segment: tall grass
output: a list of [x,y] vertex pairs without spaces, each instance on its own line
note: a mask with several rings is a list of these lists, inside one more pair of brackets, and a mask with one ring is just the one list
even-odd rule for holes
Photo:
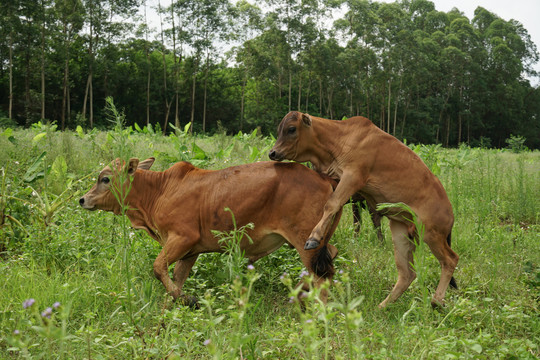
[[[331,241],[341,251],[335,261],[337,273],[330,287],[329,303],[324,307],[313,293],[304,299],[305,309],[289,298],[296,295],[294,287],[304,272],[296,252],[286,246],[248,268],[232,246],[229,254],[201,254],[183,288],[200,299],[200,310],[173,304],[160,282],[153,277],[152,264],[161,247],[144,233],[130,229],[128,219],[107,213],[84,211],[73,198],[53,213],[47,226],[40,220],[39,199],[29,190],[59,196],[72,178],[72,191],[87,192],[100,170],[113,159],[156,156],[155,170],[163,170],[175,161],[192,160],[202,167],[213,169],[265,159],[273,140],[256,134],[192,136],[180,133],[164,137],[144,129],[127,129],[120,125],[110,132],[58,132],[45,123],[27,130],[14,130],[7,136],[0,129],[0,166],[5,174],[1,195],[2,213],[18,220],[25,229],[3,216],[0,231],[0,359],[34,358],[203,359],[264,359],[287,358],[328,359],[451,359],[511,359],[537,359],[540,355],[540,325],[538,303],[540,296],[540,152],[512,152],[470,148],[448,149],[432,146],[414,148],[438,174],[448,192],[456,217],[451,245],[461,257],[455,275],[460,288],[447,292],[445,309],[434,310],[427,306],[440,277],[440,264],[428,251],[416,253],[420,276],[396,303],[381,311],[377,307],[391,289],[397,277],[387,222],[383,221],[386,243],[380,244],[367,214],[362,214],[364,227],[356,235],[349,204]],[[26,173],[45,150],[42,176],[25,179]],[[54,175],[52,164],[62,155],[66,165],[63,177]],[[240,228],[228,238],[241,236]]]

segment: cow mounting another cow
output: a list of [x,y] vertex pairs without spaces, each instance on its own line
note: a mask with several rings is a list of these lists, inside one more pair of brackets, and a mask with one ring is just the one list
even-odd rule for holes
[[[412,210],[425,229],[423,239],[441,264],[441,278],[432,300],[433,305],[442,305],[448,285],[456,286],[453,276],[459,257],[450,247],[452,229],[454,218],[451,204],[441,183],[416,154],[399,140],[375,126],[369,119],[362,117],[353,117],[343,121],[329,120],[294,111],[287,114],[279,124],[277,141],[268,156],[273,160],[280,161],[286,159],[301,162],[311,162],[316,169],[340,182],[324,207],[324,214],[313,230],[306,244],[306,249],[317,247],[332,223],[334,216],[351,197],[357,193],[364,197],[372,207],[382,203],[404,203]],[[388,296],[379,306],[384,307],[398,298],[409,286],[416,276],[413,266],[413,252],[415,248],[412,238],[418,237],[411,215],[403,212],[401,208],[387,209],[385,214],[389,219],[394,247],[395,260],[398,272],[398,280]]]

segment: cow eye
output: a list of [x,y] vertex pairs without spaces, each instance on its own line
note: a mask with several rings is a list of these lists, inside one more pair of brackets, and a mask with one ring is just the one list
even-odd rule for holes
[[288,130],[288,134],[291,135],[295,133],[296,131],[296,127],[290,127]]
[[111,181],[110,180],[109,177],[103,177],[101,180],[102,183],[107,184]]

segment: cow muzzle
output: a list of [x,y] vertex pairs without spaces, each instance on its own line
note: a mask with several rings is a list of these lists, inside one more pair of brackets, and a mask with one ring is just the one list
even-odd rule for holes
[[271,160],[278,161],[282,161],[284,158],[281,154],[277,153],[273,148],[269,153],[268,155]]
[[89,204],[88,201],[86,201],[84,197],[81,197],[79,200],[79,205],[85,209],[93,211],[96,210],[96,206],[94,205]]

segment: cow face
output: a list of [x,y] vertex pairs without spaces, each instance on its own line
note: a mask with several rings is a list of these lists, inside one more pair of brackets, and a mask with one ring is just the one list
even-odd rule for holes
[[101,210],[113,212],[120,215],[121,209],[118,199],[120,194],[126,193],[137,169],[148,170],[156,159],[150,158],[141,162],[135,158],[131,158],[127,164],[120,159],[117,159],[103,169],[99,175],[96,183],[84,196],[80,198],[79,203],[82,207],[88,210]]
[[274,146],[269,153],[269,158],[272,160],[281,161],[285,159],[299,161],[299,162],[310,161],[306,156],[311,142],[311,129],[312,121],[310,115],[294,111],[287,114],[282,120],[278,128],[278,137]]

